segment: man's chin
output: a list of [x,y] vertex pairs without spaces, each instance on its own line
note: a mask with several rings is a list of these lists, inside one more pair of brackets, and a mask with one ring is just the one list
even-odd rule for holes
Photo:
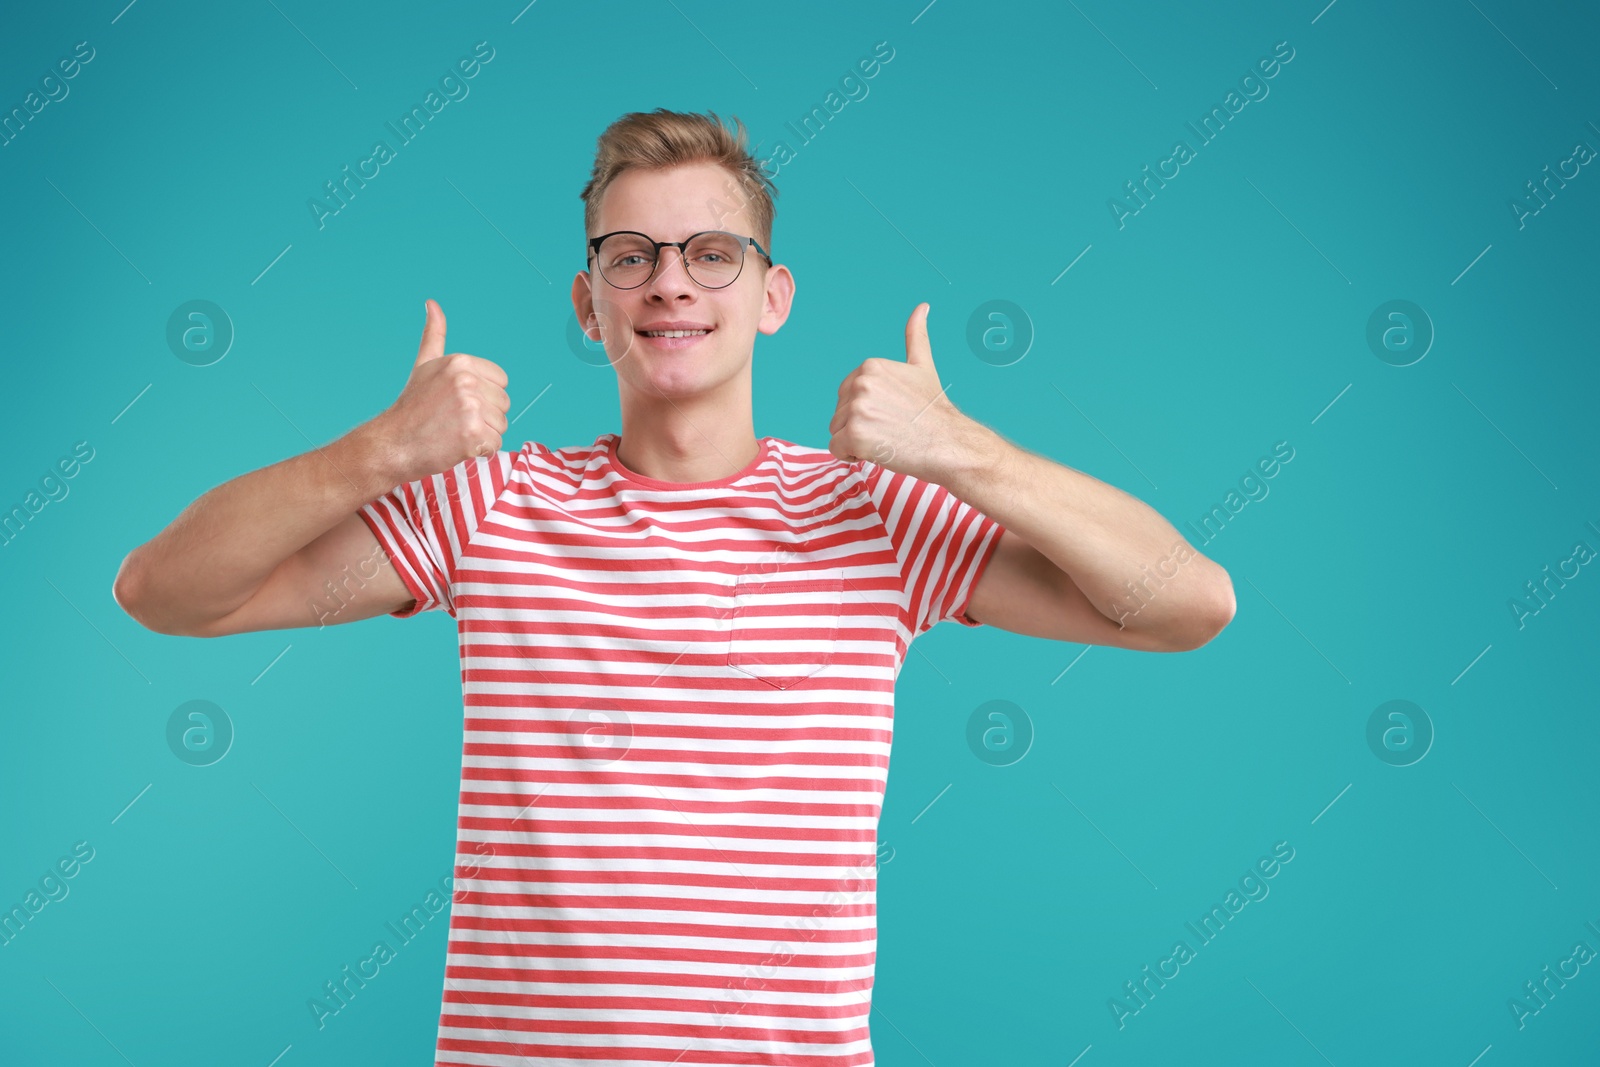
[[678,354],[643,354],[636,351],[629,357],[633,362],[633,374],[629,376],[630,384],[643,394],[674,399],[698,396],[716,389],[727,378],[717,372],[717,365],[700,357],[691,362]]

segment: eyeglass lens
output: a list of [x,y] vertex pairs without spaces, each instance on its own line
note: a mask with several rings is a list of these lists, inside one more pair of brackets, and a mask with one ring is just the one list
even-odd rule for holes
[[[734,281],[741,271],[747,243],[729,233],[714,231],[695,236],[683,252],[690,276],[698,283],[708,288],[720,288]],[[609,236],[599,246],[597,258],[602,273],[608,283],[623,290],[643,284],[651,275],[655,267],[655,250],[649,241],[639,234],[624,232]]]

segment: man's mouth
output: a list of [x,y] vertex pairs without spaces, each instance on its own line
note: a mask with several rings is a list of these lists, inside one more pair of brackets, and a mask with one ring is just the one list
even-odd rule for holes
[[636,329],[637,334],[646,341],[651,349],[667,352],[692,349],[704,338],[714,331],[714,327],[688,320],[667,320],[666,324],[652,328]]

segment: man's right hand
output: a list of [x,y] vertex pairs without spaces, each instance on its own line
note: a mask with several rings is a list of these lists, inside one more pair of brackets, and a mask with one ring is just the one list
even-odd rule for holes
[[403,392],[389,409],[326,446],[241,475],[203,494],[152,540],[135,548],[124,560],[112,587],[115,599],[137,622],[158,633],[199,637],[343,623],[409,608],[417,599],[359,510],[392,487],[445,472],[468,459],[488,455],[501,446],[509,405],[506,373],[492,362],[466,354],[445,354],[445,316],[430,299],[421,345]]
[[446,471],[467,459],[487,455],[501,448],[510,404],[505,370],[489,360],[462,353],[445,354],[446,320],[442,309],[431,299],[425,301],[427,318],[417,356],[407,382],[396,402],[378,418],[400,464],[402,484]]

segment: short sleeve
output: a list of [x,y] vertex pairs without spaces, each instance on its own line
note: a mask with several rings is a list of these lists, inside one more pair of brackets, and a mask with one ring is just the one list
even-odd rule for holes
[[501,450],[490,456],[471,458],[442,473],[399,485],[358,510],[416,601],[411,607],[389,613],[403,619],[427,611],[441,609],[456,617],[452,591],[461,557],[480,525],[506,489],[515,454]]
[[860,461],[859,468],[871,500],[896,551],[907,595],[903,608],[903,620],[912,638],[948,619],[973,628],[984,624],[964,614],[971,596],[1004,530],[1001,524],[963,501],[941,485],[890,470],[869,461]]

